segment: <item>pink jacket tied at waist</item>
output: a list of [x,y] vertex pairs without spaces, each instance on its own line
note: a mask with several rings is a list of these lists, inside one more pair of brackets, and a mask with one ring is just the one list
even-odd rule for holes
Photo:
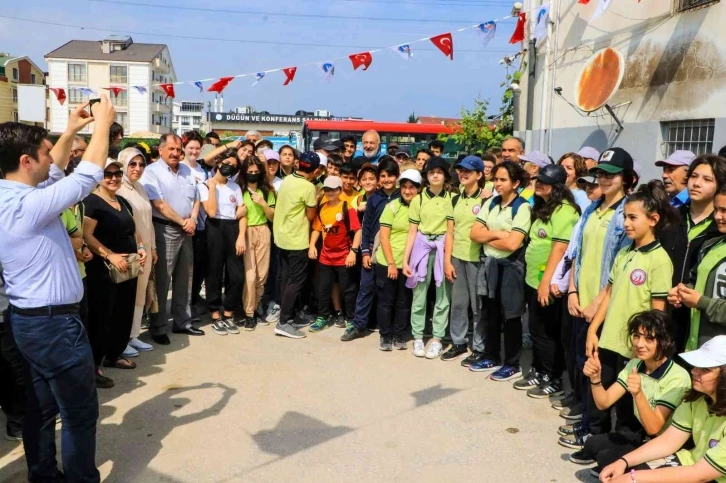
[[415,239],[409,261],[409,266],[413,272],[411,277],[409,277],[405,283],[406,287],[413,289],[419,282],[425,282],[427,276],[429,253],[435,249],[434,276],[435,283],[438,288],[444,280],[444,253],[445,235],[443,234],[433,238],[418,232]]

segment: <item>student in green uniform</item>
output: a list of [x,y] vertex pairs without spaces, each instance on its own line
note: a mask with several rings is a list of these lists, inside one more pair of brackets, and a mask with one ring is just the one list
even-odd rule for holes
[[[642,445],[646,438],[658,436],[668,427],[672,413],[681,403],[684,396],[691,386],[690,374],[672,360],[674,346],[669,330],[668,316],[658,309],[635,314],[628,323],[628,333],[635,357],[619,372],[617,384],[613,384],[606,390],[602,384],[602,368],[596,352],[585,364],[584,375],[589,378],[595,403],[599,409],[606,410],[622,398],[632,396],[635,416],[642,426],[636,431],[618,431],[590,437],[585,443],[584,452],[597,462],[596,473],[619,458]],[[565,435],[574,431],[574,425],[560,427],[560,434]]]
[[380,351],[390,351],[394,348],[398,350],[407,350],[405,338],[408,332],[411,314],[412,290],[405,285],[406,279],[402,271],[405,247],[410,226],[409,219],[409,208],[411,203],[418,194],[421,187],[422,179],[418,170],[412,169],[403,172],[399,179],[401,197],[392,201],[386,205],[380,219],[380,245],[375,254],[375,280],[377,291],[377,320],[380,333]]
[[477,274],[480,264],[481,245],[470,238],[471,229],[482,206],[482,190],[480,186],[485,165],[478,156],[466,156],[455,166],[460,180],[461,193],[452,198],[454,225],[453,233],[447,235],[445,266],[446,277],[452,285],[451,296],[450,331],[453,343],[449,350],[441,356],[441,360],[448,361],[454,360],[467,354],[467,334],[469,326],[469,311],[471,310],[474,327],[472,339],[472,352],[476,355],[468,360],[467,366],[482,359],[484,350],[484,328],[480,318],[481,299],[477,293]]
[[496,165],[496,157],[492,154],[487,152],[483,154],[481,158],[484,164],[484,175],[483,179],[482,188],[484,190],[485,198],[488,198],[496,194],[494,189],[493,174],[494,168]]
[[[470,365],[470,370],[477,372],[496,371],[491,375],[492,380],[505,381],[521,376],[520,359],[522,344],[522,328],[521,317],[525,308],[523,247],[531,225],[531,208],[528,202],[518,194],[519,187],[528,184],[527,174],[521,166],[509,160],[495,167],[494,184],[498,196],[484,203],[470,232],[471,241],[484,244],[477,286],[478,293],[483,294],[482,315],[485,326],[485,336],[484,358]],[[501,348],[502,331],[504,335],[504,365],[501,358]]]
[[[424,173],[427,181],[425,189],[410,203],[409,214],[410,226],[404,253],[403,272],[407,279],[406,286],[413,289],[411,324],[414,341],[414,356],[435,359],[441,356],[442,349],[441,339],[444,337],[448,321],[450,302],[450,283],[445,279],[444,270],[445,246],[448,232],[453,232],[454,227],[452,206],[448,183],[450,179],[448,163],[441,157],[433,157],[428,160]],[[427,291],[433,278],[436,285],[436,297],[433,316],[433,338],[427,351],[423,341],[423,333],[426,319]]]
[[[592,358],[596,352],[602,367],[602,384],[606,389],[616,382],[617,376],[632,357],[632,348],[628,343],[627,321],[636,313],[652,309],[665,310],[673,269],[670,258],[655,237],[660,224],[665,222],[665,212],[671,208],[667,194],[661,182],[656,180],[642,186],[626,200],[624,207],[626,233],[632,244],[619,252],[614,261],[608,284],[605,288],[603,301],[588,328],[585,351],[588,358]],[[615,404],[617,431],[637,431],[639,424],[633,415],[633,401],[623,398]],[[587,402],[589,411],[594,412],[596,407],[594,400],[591,396]],[[580,453],[574,462],[585,464],[586,459]],[[560,444],[568,446],[566,439],[560,438]]]
[[[528,305],[529,327],[533,343],[533,358],[532,367],[538,375],[540,384],[534,387],[529,387],[529,383],[522,383],[529,397],[542,399],[562,393],[561,375],[564,369],[564,352],[561,339],[562,298],[554,296],[551,292],[551,287],[556,268],[567,249],[573,229],[579,218],[580,213],[572,191],[566,186],[567,172],[561,165],[548,165],[541,168],[535,179],[535,202],[532,211],[532,223],[529,233],[530,240],[525,253],[526,268],[525,283],[525,296]],[[519,388],[516,382],[513,387]]]
[[722,186],[714,201],[714,219],[719,235],[706,241],[699,252],[696,264],[690,274],[690,283],[687,285],[680,283],[669,292],[668,300],[675,308],[685,307],[689,310],[690,316],[688,337],[685,345],[687,350],[694,350],[715,336],[726,334],[726,294],[721,286],[721,279],[726,270],[726,186]]
[[[718,336],[706,342],[699,350],[684,353],[679,356],[692,366],[693,387],[672,415],[672,424],[661,434],[603,469],[600,473],[600,481],[612,483],[686,483],[709,482],[726,483],[726,336]],[[687,444],[692,438],[692,444]]]

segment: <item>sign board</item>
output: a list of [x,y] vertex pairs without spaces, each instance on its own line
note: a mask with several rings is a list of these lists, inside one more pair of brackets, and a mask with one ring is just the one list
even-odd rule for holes
[[46,88],[42,85],[27,85],[17,84],[18,96],[18,121],[39,122],[45,123],[46,119]]
[[301,116],[278,114],[251,113],[247,114],[230,112],[221,113],[217,112],[208,113],[210,122],[245,123],[250,123],[254,124],[258,123],[300,125],[305,121],[310,120],[322,120],[326,121],[337,120],[343,120],[343,118],[320,117],[312,116]]

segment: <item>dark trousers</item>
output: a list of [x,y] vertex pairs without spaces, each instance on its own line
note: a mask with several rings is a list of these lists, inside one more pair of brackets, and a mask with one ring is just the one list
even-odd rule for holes
[[113,362],[117,360],[125,349],[129,340],[132,326],[135,307],[137,280],[135,278],[119,284],[112,283],[108,275],[108,271],[99,258],[99,262],[87,265],[89,316],[88,333],[96,365],[100,365],[104,358],[108,361]]
[[501,302],[498,298],[492,299],[487,297],[483,299],[482,310],[483,319],[486,320],[485,339],[485,347],[484,354],[486,358],[496,361],[501,361],[501,347],[502,331],[504,336],[504,364],[519,367],[522,344],[522,326],[521,317],[516,317],[504,320]]
[[84,292],[81,300],[79,303],[79,315],[84,326],[88,331],[88,290],[87,277],[84,277],[82,280]]
[[[78,315],[22,316],[11,310],[10,327],[18,349],[26,362],[25,367],[27,384],[28,410],[23,427],[23,441],[28,469],[28,481],[35,483],[61,483],[56,460],[55,429],[56,415],[60,413],[62,424],[61,440],[64,481],[70,483],[95,483],[101,480],[95,465],[96,437],[96,423],[98,416],[98,406],[93,355],[84,327]],[[130,303],[133,312],[133,298]]]
[[201,299],[200,294],[202,283],[206,280],[208,268],[207,249],[207,239],[206,230],[197,230],[192,238],[194,259],[193,266],[193,271],[190,304],[197,305]]
[[23,426],[23,422],[27,411],[27,404],[25,370],[24,360],[17,347],[10,332],[9,321],[9,310],[3,313],[3,322],[0,322],[0,405],[6,417],[6,429],[8,434],[21,434]]
[[294,320],[295,312],[295,308],[306,280],[308,272],[308,249],[296,250],[290,250],[280,249],[279,267],[279,279],[281,282],[281,299],[280,324],[284,325]]
[[375,270],[369,270],[361,268],[359,289],[356,301],[355,316],[353,322],[357,328],[363,330],[367,328],[370,322],[369,318],[374,306],[376,294],[376,283]]
[[[626,432],[622,433],[616,432],[594,435],[586,440],[584,447],[585,452],[595,460],[601,469],[613,463],[628,453],[638,448],[643,444],[644,436],[644,431],[639,432]],[[630,397],[627,393],[624,397]]]
[[398,277],[394,280],[388,279],[388,267],[374,263],[375,277],[375,282],[377,289],[377,321],[381,337],[399,336],[403,337],[410,334],[410,325],[412,298],[412,290],[405,286],[406,279],[401,269],[398,269]]
[[566,300],[563,296],[562,302],[561,335],[561,344],[564,356],[565,365],[569,382],[577,401],[582,402],[581,392],[577,386],[576,365],[574,352],[573,327],[573,317],[568,313]]
[[539,373],[548,375],[552,380],[561,378],[564,367],[564,360],[561,339],[561,316],[562,302],[561,298],[550,297],[550,304],[544,307],[539,302],[537,298],[537,290],[525,284],[525,295],[528,302],[528,320],[530,333],[533,343],[533,361],[532,365]]
[[[574,355],[575,365],[574,373],[575,379],[574,390],[579,402],[586,403],[590,389],[589,379],[583,375],[584,366],[587,360],[585,352],[587,332],[589,325],[584,318],[576,317],[572,317],[572,350]],[[588,411],[584,411],[582,421],[583,428],[589,431],[589,416]]]
[[327,319],[332,314],[331,301],[331,296],[334,283],[338,282],[341,297],[342,307],[342,312],[347,322],[353,320],[355,311],[356,295],[356,286],[354,282],[353,268],[349,268],[344,266],[331,266],[319,263],[318,298],[318,315]]
[[279,260],[279,250],[274,243],[274,239],[271,239],[270,256],[270,262],[268,272],[268,277],[266,282],[262,300],[263,308],[266,308],[270,301],[275,301],[279,306],[280,295],[279,284],[277,279]]
[[[598,348],[598,355],[602,368],[601,372],[603,388],[607,389],[615,383],[620,372],[628,363],[628,359],[614,352],[603,348]],[[627,394],[614,404],[616,419],[615,431],[637,433],[641,427],[634,415],[633,398]],[[588,383],[587,409],[590,432],[594,435],[605,434],[610,432],[612,428],[610,409],[603,411],[597,408],[593,399],[589,381]]]
[[[216,312],[222,309],[227,312],[233,312],[241,306],[244,280],[244,265],[242,259],[237,256],[235,246],[239,233],[239,222],[235,220],[221,220],[208,218],[206,227],[207,243],[208,271],[206,285],[206,293],[209,312]],[[222,294],[223,280],[228,285],[225,291],[224,302],[222,302]]]

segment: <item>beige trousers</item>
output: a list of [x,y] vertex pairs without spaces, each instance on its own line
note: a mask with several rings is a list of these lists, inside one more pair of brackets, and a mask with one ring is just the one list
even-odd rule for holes
[[271,240],[271,234],[267,224],[257,226],[247,227],[246,234],[246,250],[243,256],[245,271],[245,283],[243,293],[243,307],[247,316],[253,317],[256,309],[264,293],[264,287],[267,280],[270,262]]

